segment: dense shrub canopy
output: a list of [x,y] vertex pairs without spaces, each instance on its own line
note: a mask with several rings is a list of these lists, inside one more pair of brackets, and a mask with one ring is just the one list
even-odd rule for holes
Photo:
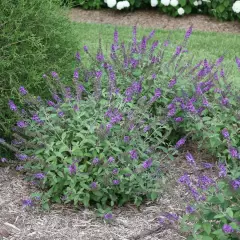
[[0,132],[4,129],[5,133],[8,131],[8,122],[11,117],[5,107],[10,94],[13,98],[17,98],[18,87],[23,84],[30,89],[34,93],[44,96],[47,91],[45,84],[41,76],[46,71],[53,69],[60,69],[64,74],[71,70],[71,62],[72,52],[76,50],[77,46],[77,40],[73,27],[64,15],[62,10],[60,9],[58,1],[46,0],[2,0],[0,3],[0,36],[1,54],[0,71],[1,75],[0,94],[1,95],[0,104],[1,113],[0,118]]

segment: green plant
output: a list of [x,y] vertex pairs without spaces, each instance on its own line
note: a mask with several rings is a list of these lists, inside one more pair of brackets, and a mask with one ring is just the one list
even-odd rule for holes
[[1,111],[0,118],[0,132],[9,133],[11,124],[13,123],[12,115],[6,107],[10,94],[13,99],[18,99],[18,88],[23,84],[34,94],[39,94],[44,97],[48,92],[45,82],[42,76],[45,71],[56,70],[61,70],[62,75],[66,75],[71,72],[72,58],[72,52],[77,49],[77,36],[73,26],[65,15],[64,11],[60,9],[58,1],[48,0],[3,0],[0,4],[0,29],[1,47],[0,52],[1,58],[0,69],[1,73],[0,96],[1,94],[0,107]]

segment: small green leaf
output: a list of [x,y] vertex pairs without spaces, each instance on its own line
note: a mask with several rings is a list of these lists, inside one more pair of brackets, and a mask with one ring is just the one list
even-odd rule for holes
[[207,222],[203,223],[203,228],[205,232],[209,235],[211,231],[211,224]]

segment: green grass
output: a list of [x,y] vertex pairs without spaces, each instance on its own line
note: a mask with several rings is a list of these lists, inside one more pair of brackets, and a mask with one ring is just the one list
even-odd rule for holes
[[[240,78],[240,74],[236,66],[235,60],[235,56],[240,57],[240,34],[216,33],[210,32],[206,32],[194,31],[189,41],[188,47],[189,53],[194,55],[194,61],[206,59],[214,61],[218,58],[223,54],[225,55],[224,63],[226,71],[228,75],[228,79],[232,81],[236,84],[238,79]],[[75,25],[75,29],[79,32],[79,44],[81,48],[85,45],[87,45],[91,51],[95,52],[98,47],[98,41],[100,35],[105,49],[107,46],[109,50],[112,41],[115,27],[116,26],[107,24],[99,24],[77,23],[72,23]],[[171,33],[171,43],[174,45],[178,45],[183,40],[185,32],[181,30],[168,31],[166,30],[157,30],[154,39],[157,40],[164,41],[167,37],[170,31]],[[131,35],[132,27],[118,26],[117,28],[119,32],[121,42],[122,41],[127,41],[131,39]],[[148,29],[138,28],[139,37],[146,35],[153,29]]]

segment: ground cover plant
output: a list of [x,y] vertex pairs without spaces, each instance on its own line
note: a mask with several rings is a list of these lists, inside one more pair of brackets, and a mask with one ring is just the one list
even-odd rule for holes
[[0,4],[0,17],[1,27],[0,31],[1,39],[1,62],[0,64],[1,78],[0,96],[1,94],[0,107],[1,111],[0,118],[0,133],[9,134],[12,123],[12,115],[6,106],[10,94],[14,99],[18,99],[18,89],[23,83],[33,94],[36,93],[41,89],[41,96],[44,96],[48,91],[42,76],[45,70],[60,69],[65,76],[71,71],[71,65],[72,53],[78,48],[77,35],[72,24],[68,21],[64,11],[59,6],[59,2],[50,0],[25,0],[9,1],[3,0]]
[[[138,205],[148,198],[155,200],[161,191],[164,177],[161,167],[171,163],[180,148],[188,141],[197,141],[199,149],[205,149],[219,158],[219,177],[228,177],[227,184],[196,172],[197,181],[191,180],[187,174],[180,178],[179,182],[187,186],[187,190],[192,192],[195,202],[188,212],[203,211],[204,220],[197,217],[189,220],[197,224],[191,236],[197,239],[216,239],[223,236],[227,239],[234,239],[239,229],[234,222],[239,221],[239,110],[239,90],[232,87],[224,67],[224,55],[220,55],[216,60],[203,59],[195,63],[187,48],[188,41],[193,32],[191,26],[178,45],[172,45],[170,36],[163,41],[155,40],[155,30],[138,40],[136,27],[134,26],[131,39],[124,42],[119,41],[119,33],[115,29],[113,40],[109,51],[105,51],[101,40],[96,54],[92,53],[90,47],[85,45],[81,53],[76,53],[76,65],[71,85],[65,85],[57,72],[53,71],[43,76],[52,94],[52,99],[48,100],[32,95],[23,85],[18,89],[23,98],[23,107],[17,107],[13,100],[9,100],[9,107],[19,118],[14,128],[14,140],[10,144],[1,138],[1,144],[15,152],[20,165],[16,168],[25,173],[27,179],[40,187],[42,191],[33,194],[31,199],[24,200],[24,205],[29,206],[40,200],[46,209],[50,202],[62,202],[97,206],[101,214],[105,214],[106,220],[112,217],[108,207],[131,201]],[[161,223],[179,220],[176,215],[170,214],[161,218]],[[192,154],[187,152],[186,159],[194,168],[195,164]],[[234,60],[238,70],[240,67],[240,60],[237,56]],[[220,221],[213,222],[219,211],[225,215],[218,216]],[[229,180],[235,191],[230,194]],[[218,199],[221,203],[220,208],[216,208]],[[225,212],[232,218],[227,220]],[[213,166],[205,164],[206,169]],[[229,168],[228,175],[225,165]],[[222,197],[219,199],[219,191]]]

